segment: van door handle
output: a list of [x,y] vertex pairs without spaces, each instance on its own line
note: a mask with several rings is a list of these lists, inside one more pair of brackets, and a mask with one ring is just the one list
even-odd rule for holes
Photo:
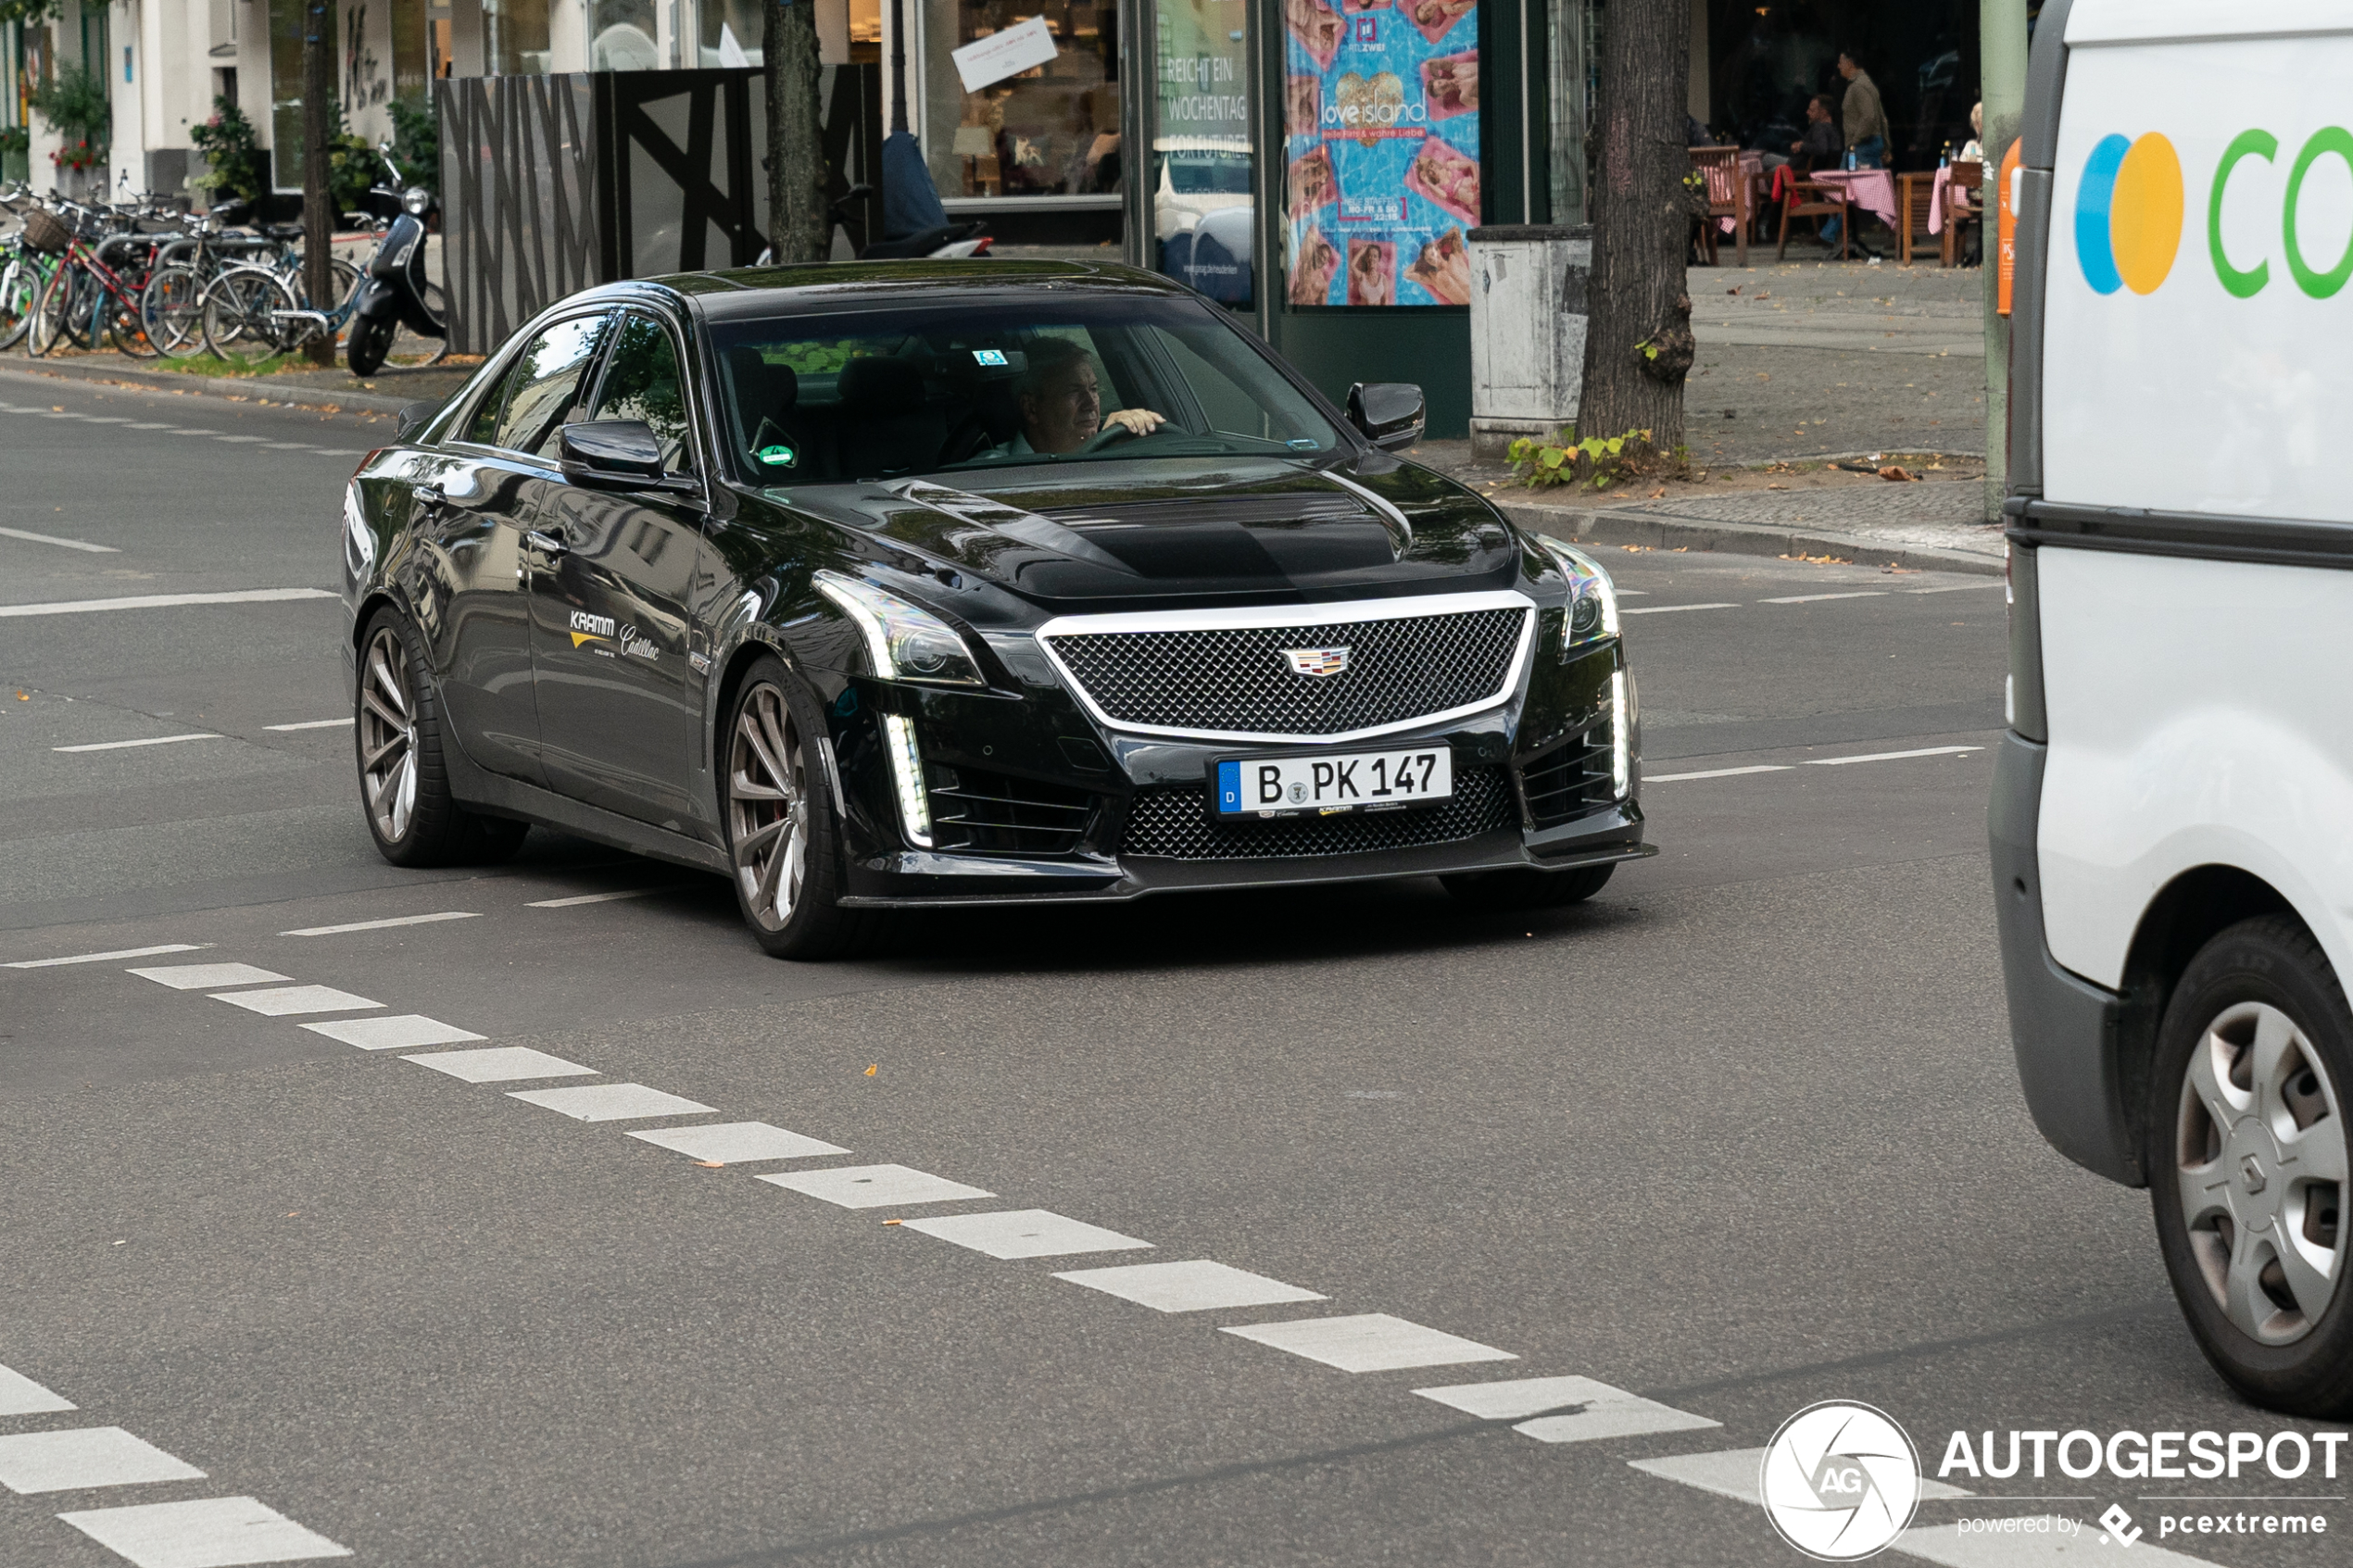
[[570,546],[565,541],[541,531],[532,530],[525,533],[526,542],[544,554],[550,556],[560,556],[570,553]]

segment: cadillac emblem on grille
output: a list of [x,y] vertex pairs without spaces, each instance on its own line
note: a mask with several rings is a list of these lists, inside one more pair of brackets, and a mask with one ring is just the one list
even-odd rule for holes
[[1351,648],[1344,646],[1336,647],[1285,649],[1279,650],[1294,673],[1308,677],[1332,677],[1343,672],[1349,668]]

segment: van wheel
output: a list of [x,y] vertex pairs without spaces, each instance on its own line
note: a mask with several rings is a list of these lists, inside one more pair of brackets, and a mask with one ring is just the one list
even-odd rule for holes
[[852,956],[871,944],[880,923],[877,913],[839,907],[844,871],[841,833],[818,747],[824,727],[817,707],[778,659],[763,657],[748,671],[732,705],[722,746],[731,870],[740,909],[755,940],[772,956],[810,961]]
[[1475,909],[1507,912],[1561,906],[1585,901],[1600,892],[1611,878],[1615,864],[1604,864],[1564,872],[1543,872],[1524,868],[1443,876],[1441,883],[1456,901]]
[[2145,1156],[2159,1242],[2172,1286],[2202,1350],[2222,1377],[2250,1399],[2285,1412],[2325,1419],[2353,1413],[2353,1288],[2347,1287],[2347,1098],[2353,1087],[2353,1018],[2334,971],[2307,931],[2290,920],[2270,917],[2245,922],[2212,939],[2189,964],[2162,1019],[2145,1132]]

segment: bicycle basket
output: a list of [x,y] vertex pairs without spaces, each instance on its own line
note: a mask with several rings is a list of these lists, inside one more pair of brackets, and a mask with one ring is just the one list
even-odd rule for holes
[[33,250],[52,254],[63,254],[70,248],[73,237],[72,231],[54,214],[44,208],[35,207],[25,215],[22,227],[25,243]]

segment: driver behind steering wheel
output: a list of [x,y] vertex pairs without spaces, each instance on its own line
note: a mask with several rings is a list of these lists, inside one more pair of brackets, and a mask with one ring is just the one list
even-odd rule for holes
[[988,457],[1074,453],[1101,439],[1149,435],[1167,421],[1164,415],[1146,409],[1121,409],[1101,413],[1099,379],[1091,355],[1076,343],[1064,338],[1036,339],[1026,354],[1026,368],[1013,387],[1023,427],[1010,441],[982,455]]

